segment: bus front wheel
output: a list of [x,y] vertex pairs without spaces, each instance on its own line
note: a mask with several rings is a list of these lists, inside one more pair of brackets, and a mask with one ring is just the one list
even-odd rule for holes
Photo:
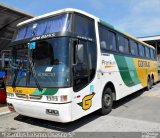
[[113,103],[113,93],[111,88],[107,87],[104,91],[102,97],[102,108],[99,110],[101,115],[105,115],[111,112]]

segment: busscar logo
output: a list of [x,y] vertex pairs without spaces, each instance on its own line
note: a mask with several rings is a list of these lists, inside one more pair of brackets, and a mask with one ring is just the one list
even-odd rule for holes
[[13,92],[14,92],[18,94],[22,94],[23,91],[19,89],[13,88]]

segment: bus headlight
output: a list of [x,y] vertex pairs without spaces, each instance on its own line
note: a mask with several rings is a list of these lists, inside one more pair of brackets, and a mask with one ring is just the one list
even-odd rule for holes
[[58,101],[58,96],[46,96],[48,101]]
[[48,102],[49,101],[58,101],[59,100],[61,102],[67,102],[68,100],[68,96],[66,95],[62,95],[60,96],[46,96]]

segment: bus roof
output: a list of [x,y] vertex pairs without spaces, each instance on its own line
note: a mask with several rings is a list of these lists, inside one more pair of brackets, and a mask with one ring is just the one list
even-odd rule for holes
[[129,37],[145,45],[151,48],[155,49],[153,46],[146,43],[135,37],[131,35],[126,32],[124,34]]
[[100,19],[95,16],[83,11],[77,9],[71,8],[67,8],[65,9],[64,9],[56,11],[49,13],[39,16],[29,19],[18,24],[17,26],[21,26],[28,23],[38,20],[44,19],[50,17],[63,13],[75,12],[86,15],[87,16],[96,20],[98,20]]
[[18,27],[21,26],[22,26],[31,22],[32,22],[43,19],[51,17],[59,14],[64,13],[76,12],[87,16],[94,19],[99,22],[108,27],[111,29],[112,29],[118,32],[123,34],[128,37],[145,45],[151,48],[155,49],[154,47],[146,43],[145,43],[142,41],[131,35],[127,33],[125,33],[115,28],[115,27],[108,23],[102,20],[101,20],[97,17],[84,11],[72,8],[67,8],[63,9],[49,13],[39,16],[32,18],[22,22],[17,25]]

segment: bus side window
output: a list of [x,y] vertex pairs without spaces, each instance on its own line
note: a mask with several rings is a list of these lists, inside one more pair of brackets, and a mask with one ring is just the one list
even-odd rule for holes
[[105,29],[105,27],[99,25],[99,31],[100,43],[100,47],[102,52],[105,52],[110,49],[108,45],[108,33],[109,33],[107,29]]
[[115,33],[108,30],[108,29],[101,25],[99,25],[99,30],[100,44],[101,51],[105,53],[107,50],[116,51],[117,50],[116,47],[116,34]]
[[153,54],[153,59],[156,59],[157,55],[156,56],[156,51],[153,49],[152,48]]
[[125,49],[124,48],[124,37],[123,37],[119,35],[118,37],[119,47],[119,51],[123,53],[124,53]]
[[135,44],[133,40],[130,40],[130,44],[131,54],[134,55],[135,55],[135,45],[133,44]]
[[150,58],[150,53],[149,48],[145,46],[145,51],[147,59],[148,58]]
[[150,48],[151,59],[154,59],[154,53],[153,49]]
[[138,43],[134,42],[134,48],[135,54],[137,57],[139,53],[138,52]]
[[140,44],[139,45],[139,55],[142,57],[146,56],[145,55],[144,50],[144,46]]
[[125,53],[129,54],[130,53],[129,50],[129,40],[126,38],[124,38],[124,49]]
[[110,50],[115,51],[116,51],[116,34],[110,31],[109,32],[108,37],[108,41]]

